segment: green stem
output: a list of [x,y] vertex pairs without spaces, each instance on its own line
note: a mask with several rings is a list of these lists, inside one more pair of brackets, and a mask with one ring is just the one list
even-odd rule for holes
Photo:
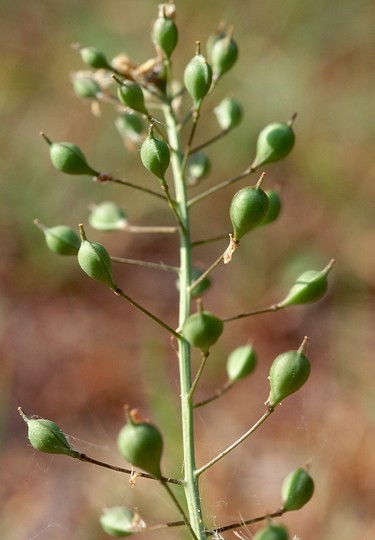
[[184,510],[170,487],[165,481],[161,480],[161,483],[166,490],[173,503],[179,512],[184,522],[188,528],[192,537],[196,540],[198,540],[198,539],[193,529],[187,516],[186,515]]
[[[180,390],[183,448],[185,480],[184,484],[190,522],[192,529],[199,540],[206,540],[206,536],[203,521],[198,481],[196,474],[194,436],[193,409],[190,393],[191,385],[191,351],[189,343],[181,338],[178,342],[178,350],[180,381]],[[191,307],[191,295],[189,288],[191,277],[191,249],[190,224],[186,188],[184,180],[182,147],[176,120],[171,105],[164,107],[164,112],[170,146],[177,150],[171,154],[171,163],[175,185],[176,201],[179,206],[179,214],[185,227],[180,229],[180,288],[179,311],[179,327],[181,328],[185,320],[189,316]]]
[[203,371],[206,364],[207,359],[209,355],[209,352],[205,353],[202,352],[202,360],[200,366],[192,384],[190,389],[189,396],[191,400],[192,398]]
[[201,475],[204,472],[215,464],[233,450],[238,446],[266,421],[269,416],[273,413],[274,409],[268,409],[257,422],[245,433],[214,458],[205,465],[196,471],[197,476]]

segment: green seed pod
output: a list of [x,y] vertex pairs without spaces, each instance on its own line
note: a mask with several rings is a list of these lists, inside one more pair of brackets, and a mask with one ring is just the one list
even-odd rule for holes
[[252,169],[256,169],[262,165],[280,160],[287,156],[293,148],[295,140],[295,135],[291,125],[291,123],[272,123],[264,128],[259,134],[257,142],[257,147],[256,156],[252,164]]
[[206,176],[209,174],[211,165],[210,161],[208,157],[205,153],[201,152],[197,152],[190,156],[187,163],[187,177],[188,185],[192,186],[195,185]]
[[266,190],[265,192],[268,198],[269,204],[268,210],[264,218],[258,224],[258,226],[263,226],[269,224],[274,221],[278,218],[281,211],[282,204],[280,197],[279,192],[275,190]]
[[139,143],[141,139],[143,133],[145,129],[145,125],[143,120],[141,116],[137,113],[133,113],[125,112],[116,119],[115,124],[118,131],[122,138],[130,140],[130,142],[135,143]]
[[77,255],[81,242],[79,237],[75,230],[68,226],[62,225],[51,227],[46,227],[37,220],[33,222],[41,229],[45,236],[45,240],[48,247],[52,252],[62,255]]
[[148,136],[143,143],[140,150],[141,161],[147,170],[148,170],[158,178],[164,181],[166,172],[168,168],[170,160],[170,153],[168,145],[162,140],[155,138],[153,134],[152,125],[151,127]]
[[234,196],[231,202],[229,213],[233,228],[233,240],[236,242],[247,232],[258,225],[267,213],[269,205],[268,197],[264,191],[259,186],[253,187],[245,187],[239,190]]
[[104,531],[111,536],[116,537],[126,537],[142,530],[145,526],[144,522],[134,510],[126,507],[117,506],[105,509],[99,519],[101,525]]
[[257,532],[253,538],[253,540],[289,540],[289,534],[285,526],[279,524],[269,523],[268,525]]
[[114,291],[117,287],[113,281],[112,274],[112,266],[110,257],[103,245],[87,240],[82,224],[80,225],[81,243],[78,253],[78,262],[83,271],[92,278],[107,285]]
[[121,83],[117,91],[120,102],[127,107],[135,111],[143,114],[148,115],[148,111],[145,105],[145,101],[143,91],[140,85],[132,81],[125,80],[121,82]]
[[187,65],[184,72],[184,83],[188,92],[192,98],[195,108],[199,109],[204,98],[210,89],[212,81],[212,71],[211,67],[207,62],[203,55],[200,54],[198,44],[197,49],[197,54]]
[[248,344],[247,345],[241,346],[232,351],[228,357],[226,367],[229,380],[232,382],[239,380],[248,376],[255,370],[257,362],[257,356],[255,351],[252,345]]
[[90,226],[99,231],[108,231],[123,230],[127,225],[126,212],[113,202],[107,201],[94,206],[91,210],[89,217],[89,222]]
[[128,413],[128,422],[121,430],[118,436],[117,443],[119,451],[124,458],[135,467],[138,467],[158,478],[161,477],[160,463],[163,449],[163,440],[160,431],[152,424],[143,420],[138,418],[138,411],[133,410]]
[[306,470],[302,468],[299,468],[287,475],[282,485],[281,494],[283,503],[282,507],[283,511],[290,511],[300,509],[311,499],[314,492],[314,482],[312,478]]
[[320,272],[311,270],[303,273],[299,276],[284,300],[277,305],[280,307],[284,307],[292,305],[309,303],[314,302],[323,297],[327,290],[328,286],[328,281],[327,277],[335,261],[331,260],[329,264]]
[[87,162],[85,157],[79,147],[72,143],[68,142],[53,143],[42,133],[41,134],[49,146],[51,161],[55,168],[67,174],[76,175],[80,175],[99,176],[100,173],[92,169]]
[[240,103],[236,99],[232,98],[224,98],[214,110],[217,120],[220,126],[224,130],[230,130],[237,126],[241,121],[243,117],[243,109]]
[[155,45],[161,50],[164,55],[168,58],[170,57],[177,44],[178,38],[178,30],[176,25],[173,19],[166,17],[164,13],[164,7],[165,6],[161,5],[161,12],[155,22],[153,26],[152,33],[152,38]]
[[270,389],[270,393],[268,398],[266,404],[270,410],[275,408],[283,399],[294,393],[303,386],[309,377],[311,369],[310,363],[308,359],[303,353],[306,342],[306,337],[300,348],[296,351],[290,351],[280,354],[274,361],[271,366],[269,375]]
[[73,89],[76,95],[81,98],[88,99],[95,99],[101,91],[101,89],[97,82],[91,77],[76,74],[73,78]]
[[93,68],[98,69],[112,69],[104,53],[95,47],[90,46],[88,47],[84,47],[79,49],[80,54],[82,59],[85,64]]
[[76,458],[79,456],[79,452],[75,450],[71,447],[64,434],[58,425],[52,421],[44,419],[34,418],[27,416],[20,406],[18,410],[21,416],[28,426],[28,437],[32,447],[44,453],[63,454]]
[[207,354],[211,346],[212,346],[217,342],[223,331],[224,325],[220,319],[210,312],[200,309],[197,313],[190,315],[183,324],[182,329],[182,336],[192,345],[201,350],[203,354]]
[[215,40],[211,50],[210,58],[214,79],[217,79],[233,67],[238,57],[238,46],[234,39],[228,34],[223,37]]
[[[211,285],[211,279],[207,276],[197,285],[192,289],[191,294],[193,298],[200,297]],[[192,268],[192,272],[191,277],[193,283],[196,280],[202,275],[203,271],[197,268]],[[176,286],[177,290],[180,290],[180,285],[179,278],[176,282]]]

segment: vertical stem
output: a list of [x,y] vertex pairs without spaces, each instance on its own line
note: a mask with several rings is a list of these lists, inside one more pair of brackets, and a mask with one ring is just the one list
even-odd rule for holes
[[[191,387],[191,352],[190,345],[184,340],[179,340],[179,360],[181,407],[185,480],[185,492],[190,522],[193,530],[199,540],[206,540],[207,536],[204,529],[198,482],[195,463],[193,407],[190,391]],[[190,314],[191,296],[189,289],[191,278],[191,246],[189,213],[187,203],[187,196],[183,170],[183,154],[176,121],[171,106],[164,106],[164,112],[170,145],[174,150],[171,156],[171,163],[175,185],[175,198],[179,208],[179,212],[183,226],[180,231],[180,276],[179,328]]]

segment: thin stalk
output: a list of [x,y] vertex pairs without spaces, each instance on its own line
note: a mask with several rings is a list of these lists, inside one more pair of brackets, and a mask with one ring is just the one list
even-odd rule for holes
[[194,393],[203,371],[206,364],[207,359],[209,355],[209,352],[205,353],[202,352],[202,360],[200,366],[192,384],[190,390],[189,394],[189,398],[192,399]]
[[99,183],[111,182],[120,184],[143,192],[163,200],[166,200],[166,197],[162,194],[151,189],[135,184],[123,179],[114,178],[109,175],[107,175],[101,179],[100,175],[94,179]]
[[[89,463],[121,473],[132,475],[136,474],[137,477],[147,478],[153,480],[159,480],[159,479],[147,473],[142,472],[138,472],[135,473],[133,469],[130,469],[114,466],[105,462],[100,461],[90,457],[83,453],[78,453],[80,454],[76,457],[81,461]],[[164,482],[171,483],[179,485],[183,485],[183,481],[176,479],[167,477],[163,477],[160,479]]]
[[126,224],[124,227],[124,231],[131,233],[140,234],[173,234],[177,232],[179,228],[172,226],[141,226]]
[[274,518],[282,516],[286,512],[281,508],[273,512],[264,515],[234,523],[229,525],[217,528],[213,530],[207,530],[206,532],[208,536],[212,536],[215,534],[220,534],[232,530],[248,525],[260,522],[266,520],[270,518]]
[[192,155],[219,140],[229,133],[232,129],[228,128],[221,131],[217,134],[211,138],[204,142],[198,145],[192,149],[190,150],[189,155]]
[[220,263],[224,260],[225,254],[224,252],[206,271],[202,274],[189,286],[189,290],[190,292],[206,278]]
[[200,475],[211,467],[233,450],[243,442],[247,438],[253,433],[267,420],[269,416],[273,413],[274,409],[268,409],[257,422],[245,433],[214,458],[205,465],[196,471],[197,476]]
[[279,304],[273,304],[273,305],[263,308],[260,309],[247,312],[233,316],[224,318],[222,320],[224,323],[229,322],[243,318],[271,312],[275,312],[286,307]]
[[196,196],[189,200],[188,203],[189,208],[206,198],[212,194],[234,183],[251,174],[256,171],[250,166],[242,172],[235,176],[221,183],[216,185]]
[[222,240],[228,237],[228,234],[226,233],[217,236],[199,240],[192,242],[192,244],[191,244],[193,248],[198,246],[203,245],[210,243],[216,242],[217,241]]
[[168,271],[176,273],[179,273],[179,268],[177,267],[162,264],[158,263],[147,262],[142,260],[138,260],[119,257],[111,256],[111,260],[114,262],[140,266],[154,269]]
[[226,393],[229,389],[233,387],[234,383],[233,381],[228,380],[221,388],[217,389],[214,395],[199,402],[194,404],[194,409],[199,408],[214,401],[219,398]]
[[122,298],[127,301],[133,306],[135,307],[150,318],[155,322],[166,330],[180,341],[185,341],[180,334],[151,312],[142,306],[130,297],[120,288],[116,287],[113,291],[116,295]]
[[[191,526],[198,540],[206,540],[206,536],[203,521],[198,481],[196,474],[194,436],[193,409],[189,394],[191,387],[191,349],[189,343],[181,338],[178,342],[178,355],[179,363],[182,430],[185,482],[184,486]],[[181,328],[185,320],[189,316],[191,308],[191,294],[188,288],[191,280],[191,249],[190,224],[186,188],[184,180],[182,147],[176,120],[171,105],[164,107],[164,112],[170,146],[177,150],[171,154],[171,163],[175,185],[176,201],[179,206],[181,219],[185,228],[180,230],[180,287],[179,310],[179,327]]]
[[196,540],[198,540],[197,536],[196,535],[184,510],[180,504],[177,498],[168,484],[162,480],[161,479],[161,484],[166,490],[173,503],[179,512],[183,520],[183,521],[188,528],[192,537]]

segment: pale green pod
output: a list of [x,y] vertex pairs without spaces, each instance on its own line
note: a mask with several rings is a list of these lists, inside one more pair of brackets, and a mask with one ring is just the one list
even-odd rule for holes
[[282,485],[281,492],[282,500],[283,502],[282,507],[284,511],[288,511],[297,510],[301,508],[312,498],[315,488],[313,479],[307,471],[303,468],[299,468],[287,475]]
[[295,135],[291,125],[291,123],[272,123],[264,128],[259,134],[257,141],[257,145],[256,156],[252,164],[252,169],[256,169],[260,166],[269,163],[281,160],[289,154],[293,147],[295,142]]
[[198,53],[196,55],[187,65],[184,72],[184,83],[188,92],[192,98],[195,108],[199,109],[204,98],[210,89],[212,81],[212,71],[211,67],[207,62],[207,61],[202,54]]
[[126,507],[116,506],[114,507],[106,508],[102,513],[99,519],[101,525],[104,531],[111,536],[116,537],[127,537],[137,532],[141,532],[145,525],[144,521],[140,517],[133,509]]
[[289,540],[289,535],[288,531],[285,526],[280,524],[276,524],[271,522],[263,528],[257,532],[253,538],[253,540]]
[[265,192],[268,198],[269,203],[268,210],[266,214],[262,220],[258,224],[258,226],[262,226],[267,225],[277,220],[281,212],[282,206],[282,202],[278,191],[274,190],[266,190]]
[[209,174],[211,166],[210,160],[206,154],[202,152],[197,152],[190,156],[187,163],[187,175],[188,185],[192,186],[197,184],[201,180]]
[[144,96],[143,91],[140,85],[132,81],[124,80],[119,86],[117,91],[120,102],[127,107],[135,111],[143,114],[148,115],[148,111],[145,105],[145,100]]
[[47,227],[39,222],[39,220],[35,220],[34,223],[44,234],[47,247],[53,252],[62,255],[72,256],[73,255],[77,255],[81,241],[76,231],[70,227],[64,225],[60,225],[52,227]]
[[232,129],[238,125],[242,121],[243,115],[243,108],[239,101],[233,98],[224,98],[218,105],[214,110],[215,115],[220,126],[224,130],[228,130]]
[[51,161],[55,168],[67,174],[76,175],[82,175],[99,176],[100,173],[91,168],[79,147],[72,143],[66,142],[55,143],[42,133],[43,137],[49,146]]
[[324,296],[328,288],[328,275],[331,270],[335,260],[331,260],[329,264],[321,271],[310,270],[303,273],[299,276],[284,300],[277,305],[280,307],[284,307],[292,305],[311,303],[319,300]]
[[80,54],[82,59],[84,63],[93,68],[98,69],[112,69],[104,53],[95,47],[91,46],[86,46],[88,47],[83,47],[79,49]]
[[162,140],[155,137],[154,136],[151,128],[148,136],[143,143],[140,150],[140,154],[141,160],[146,169],[147,169],[158,178],[164,181],[166,172],[170,162],[170,153],[168,145]]
[[153,26],[152,33],[152,38],[155,45],[161,50],[164,55],[168,58],[170,57],[177,44],[178,40],[178,30],[176,25],[173,19],[167,17],[161,14],[156,20]]
[[76,95],[81,98],[88,99],[95,99],[101,91],[101,89],[97,82],[91,77],[80,75],[75,75],[72,82],[73,84],[73,88]]
[[201,350],[203,354],[207,354],[212,346],[217,342],[223,331],[224,327],[222,320],[217,317],[212,313],[204,310],[199,310],[198,312],[189,316],[182,325],[182,336],[192,345]]
[[231,202],[230,209],[230,217],[233,228],[233,238],[235,242],[238,242],[241,237],[259,224],[266,214],[268,210],[269,203],[267,195],[260,187],[255,186],[253,187],[244,187],[235,194]]
[[110,201],[106,201],[94,206],[93,207],[89,215],[89,222],[90,226],[99,231],[111,231],[122,230],[126,227],[127,221],[126,214],[124,210],[114,203]]
[[97,281],[101,282],[109,287],[114,291],[117,287],[113,281],[112,274],[112,263],[109,254],[103,245],[87,240],[82,225],[80,225],[81,240],[81,245],[78,252],[78,262],[83,271],[93,279]]
[[214,78],[216,79],[220,77],[225,73],[231,69],[237,60],[238,56],[238,47],[236,42],[228,33],[222,37],[215,40],[212,47],[210,55],[210,61],[212,68]]
[[226,368],[229,380],[232,382],[245,378],[249,375],[255,370],[257,362],[257,356],[255,351],[252,345],[248,344],[243,346],[238,347],[229,354],[227,361]]

